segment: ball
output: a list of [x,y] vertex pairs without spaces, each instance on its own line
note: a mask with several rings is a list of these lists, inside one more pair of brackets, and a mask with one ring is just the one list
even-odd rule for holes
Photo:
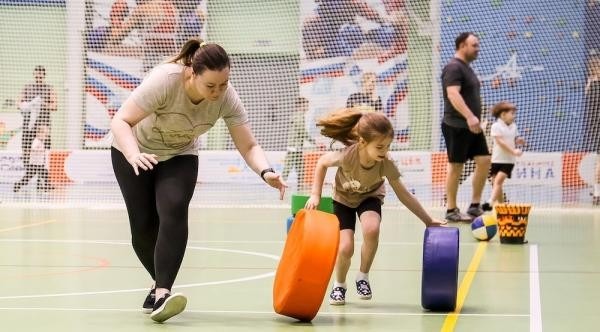
[[471,228],[473,236],[477,239],[483,241],[487,241],[492,239],[496,235],[498,227],[497,226],[497,220],[493,214],[487,214],[476,217],[471,224]]

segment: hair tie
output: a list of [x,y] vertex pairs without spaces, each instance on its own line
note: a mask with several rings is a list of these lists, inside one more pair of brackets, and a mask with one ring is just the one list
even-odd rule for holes
[[200,43],[199,48],[201,48],[206,45],[207,45],[207,43],[203,41],[203,42]]

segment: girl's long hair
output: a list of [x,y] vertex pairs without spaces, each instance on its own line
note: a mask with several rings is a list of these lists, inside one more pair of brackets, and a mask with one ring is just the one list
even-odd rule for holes
[[368,143],[382,137],[393,137],[394,133],[393,126],[387,117],[383,113],[373,112],[363,113],[355,109],[349,109],[343,109],[330,113],[325,117],[318,120],[317,126],[321,128],[321,134],[332,139],[340,142],[347,146],[352,145],[359,142],[360,137]]

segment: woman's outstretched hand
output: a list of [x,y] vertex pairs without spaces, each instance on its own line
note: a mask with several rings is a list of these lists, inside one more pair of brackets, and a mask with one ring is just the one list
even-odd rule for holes
[[288,187],[286,183],[282,179],[280,174],[271,172],[268,172],[264,174],[264,179],[267,184],[274,188],[278,189],[280,192],[280,200],[283,200],[286,188]]

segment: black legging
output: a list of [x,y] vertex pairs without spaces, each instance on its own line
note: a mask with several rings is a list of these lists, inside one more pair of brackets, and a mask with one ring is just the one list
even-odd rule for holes
[[156,283],[157,288],[171,289],[184,256],[188,235],[188,207],[193,194],[197,179],[198,169],[198,157],[194,155],[183,155],[174,157],[166,161],[159,162],[152,170],[145,171],[140,168],[140,174],[136,176],[133,169],[124,156],[119,150],[112,148],[111,153],[113,168],[115,174],[125,201],[129,217],[133,247],[139,259]]
[[15,188],[20,188],[28,183],[36,174],[38,175],[37,184],[37,189],[43,189],[49,187],[49,175],[48,171],[44,165],[25,164],[26,173],[23,178],[15,184]]

